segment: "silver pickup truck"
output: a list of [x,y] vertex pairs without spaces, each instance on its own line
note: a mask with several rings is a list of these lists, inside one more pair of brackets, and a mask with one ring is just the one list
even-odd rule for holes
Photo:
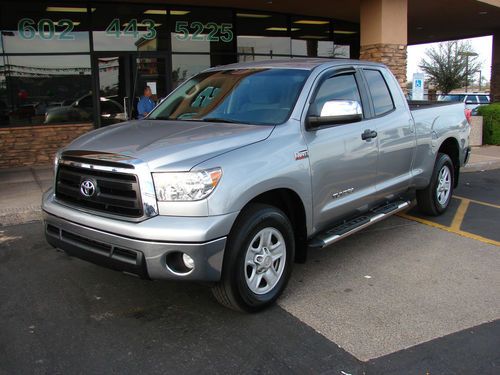
[[470,127],[465,117],[463,104],[408,103],[395,78],[384,65],[350,60],[296,59],[230,65],[206,70],[179,86],[143,120],[114,125],[85,134],[58,153],[55,162],[56,174],[54,185],[43,197],[44,224],[47,242],[71,255],[147,279],[189,280],[209,282],[218,301],[229,308],[251,312],[257,311],[273,303],[283,291],[290,277],[293,263],[305,261],[308,249],[327,247],[337,241],[408,207],[415,197],[419,208],[426,214],[439,215],[447,209],[462,166],[468,160]]

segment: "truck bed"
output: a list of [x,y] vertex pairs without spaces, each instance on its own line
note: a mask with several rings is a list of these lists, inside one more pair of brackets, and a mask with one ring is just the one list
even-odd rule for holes
[[422,109],[426,109],[434,107],[439,107],[451,105],[461,104],[463,105],[464,104],[459,102],[441,101],[418,101],[416,100],[412,101],[408,100],[408,104],[411,111],[419,110]]

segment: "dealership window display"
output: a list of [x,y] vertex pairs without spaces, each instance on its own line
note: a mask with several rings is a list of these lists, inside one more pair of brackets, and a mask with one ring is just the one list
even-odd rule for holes
[[359,50],[359,25],[321,18],[240,9],[200,7],[170,6],[162,4],[90,2],[72,3],[41,1],[23,2],[7,1],[0,4],[0,126],[20,126],[91,123],[98,127],[137,117],[136,105],[145,86],[152,87],[154,100],[159,101],[173,89],[192,76],[207,68],[242,61],[255,61],[278,58],[299,57],[356,57]]

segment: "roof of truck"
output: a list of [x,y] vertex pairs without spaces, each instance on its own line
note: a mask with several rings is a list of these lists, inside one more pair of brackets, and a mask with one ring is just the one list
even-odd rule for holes
[[365,61],[346,59],[307,58],[288,58],[286,59],[273,59],[262,61],[247,62],[218,66],[208,69],[209,70],[249,69],[268,68],[294,69],[311,70],[319,66],[330,67],[328,66],[345,65],[359,65],[384,66],[383,64]]

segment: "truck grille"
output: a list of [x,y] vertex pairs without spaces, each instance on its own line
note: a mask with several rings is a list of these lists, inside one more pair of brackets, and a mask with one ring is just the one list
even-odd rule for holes
[[[58,199],[76,206],[101,212],[129,217],[141,217],[143,212],[139,184],[136,176],[132,174],[96,170],[78,167],[71,165],[59,164],[56,180],[55,194]],[[82,191],[82,183],[89,180],[93,189],[88,190],[89,193],[87,197]]]

